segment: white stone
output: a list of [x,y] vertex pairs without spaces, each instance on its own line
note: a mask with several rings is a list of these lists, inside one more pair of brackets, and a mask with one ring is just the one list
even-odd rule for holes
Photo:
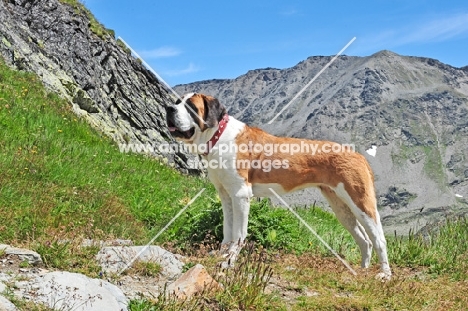
[[[118,273],[128,265],[132,261],[154,262],[160,264],[162,268],[162,275],[170,279],[174,279],[181,275],[184,264],[179,259],[181,255],[175,255],[158,246],[150,245],[152,246],[133,246],[125,247],[127,246],[105,247],[100,250],[96,257],[104,272]],[[140,254],[137,259],[135,259],[138,254]]]
[[8,299],[3,296],[0,295],[0,311],[16,311],[18,310],[13,303],[11,303]]
[[114,311],[127,310],[128,300],[120,289],[116,286],[106,281],[98,279],[93,279],[81,274],[60,271],[58,272],[52,272],[36,278],[30,284],[29,290],[35,292],[29,298],[36,303],[41,303],[51,308],[59,310],[92,311]]
[[29,264],[34,265],[36,265],[42,263],[42,260],[40,255],[36,252],[26,249],[19,248],[13,247],[9,245],[4,244],[0,244],[0,251],[4,252],[7,255],[17,255],[21,260],[25,260],[29,262]]
[[2,282],[0,282],[0,294],[1,294],[7,289],[6,285]]
[[377,146],[373,145],[372,145],[370,149],[366,150],[367,153],[373,157],[377,156],[376,155],[377,150]]

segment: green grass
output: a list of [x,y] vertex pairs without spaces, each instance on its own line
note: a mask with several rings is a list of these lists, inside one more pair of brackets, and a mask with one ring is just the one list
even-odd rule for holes
[[[322,254],[329,254],[328,250],[320,243],[308,229],[304,227],[294,215],[283,207],[271,207],[266,199],[260,202],[252,200],[249,218],[249,232],[248,239],[268,249],[280,250],[299,254],[312,251]],[[352,237],[339,223],[334,215],[319,208],[300,208],[296,210],[301,217],[313,227],[315,231],[335,249],[349,259],[354,260],[359,260],[360,253]],[[219,243],[222,239],[222,210],[220,200],[212,200],[203,209],[195,209],[187,211],[188,220],[184,227],[178,232],[191,244],[203,242],[208,235]]]
[[72,7],[76,14],[82,15],[88,18],[90,22],[89,24],[90,30],[100,38],[104,38],[107,36],[115,37],[115,33],[114,30],[108,29],[97,20],[94,16],[85,6],[80,0],[59,0],[59,1]]
[[148,261],[149,262],[144,261],[140,261],[136,260],[132,265],[131,268],[130,268],[123,273],[127,275],[129,274],[132,275],[138,275],[151,277],[155,277],[159,276],[163,268],[160,264],[154,262]]
[[[147,243],[202,187],[207,189],[193,204],[155,243],[170,242],[175,249],[191,257],[186,269],[201,261],[219,281],[229,284],[229,289],[199,298],[200,303],[185,304],[193,310],[205,309],[234,310],[252,309],[263,310],[311,309],[350,310],[437,309],[430,306],[439,305],[448,310],[458,310],[468,299],[459,293],[466,292],[468,276],[468,220],[462,219],[454,220],[424,238],[413,234],[408,237],[388,237],[390,262],[395,274],[394,280],[383,285],[373,279],[376,264],[369,274],[359,269],[360,254],[355,243],[333,215],[318,208],[303,208],[296,210],[324,239],[359,271],[360,275],[355,278],[285,209],[270,207],[267,201],[252,202],[249,227],[249,240],[267,250],[268,260],[260,259],[252,248],[242,255],[237,273],[218,276],[215,261],[202,251],[204,246],[213,248],[222,238],[222,214],[220,202],[211,184],[205,179],[181,174],[157,160],[141,155],[120,153],[116,145],[73,114],[67,102],[46,91],[34,75],[11,70],[0,60],[0,219],[0,242],[34,249],[41,254],[47,268],[80,272],[96,277],[100,270],[94,259],[98,247],[80,247],[81,239],[132,239],[136,244]],[[179,310],[183,304],[170,299],[155,301],[143,299],[132,301],[131,310]],[[256,273],[266,273],[271,268],[275,278],[284,280],[280,290],[264,293],[260,278],[255,279]],[[133,273],[155,276],[159,273],[159,266],[141,265]],[[283,300],[282,292],[294,292],[295,299]],[[317,297],[306,296],[307,290],[320,293]]]
[[[121,154],[115,144],[95,131],[84,121],[74,116],[67,103],[56,96],[45,91],[35,75],[11,71],[2,61],[0,65],[0,217],[4,220],[0,225],[0,241],[22,245],[33,244],[36,249],[38,244],[48,247],[63,239],[91,238],[102,239],[115,237],[132,239],[137,243],[143,243],[159,230],[202,188],[207,187],[209,192],[193,204],[193,209],[205,204],[214,191],[209,183],[199,178],[185,176],[157,161],[141,155]],[[177,231],[169,231],[166,236],[177,235]],[[180,222],[186,221],[182,215]]]
[[389,239],[389,253],[390,261],[403,267],[428,267],[428,272],[434,275],[441,275],[445,274],[456,280],[468,280],[468,245],[467,241],[468,233],[468,218],[460,218],[453,220],[447,220],[445,225],[435,229],[426,236],[410,233],[408,237],[396,237]]

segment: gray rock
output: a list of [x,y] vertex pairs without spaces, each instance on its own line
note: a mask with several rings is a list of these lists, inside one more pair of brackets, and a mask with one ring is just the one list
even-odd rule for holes
[[383,205],[388,206],[393,209],[405,208],[416,196],[416,195],[409,192],[405,189],[400,189],[394,186],[393,186],[388,189],[388,192],[384,195],[379,197],[379,205]]
[[18,310],[15,305],[8,300],[8,299],[3,296],[0,295],[0,311],[14,311]]
[[[162,267],[162,275],[169,279],[174,279],[181,275],[184,263],[179,260],[180,255],[175,255],[158,246],[151,245],[149,246],[132,246],[128,247],[124,246],[110,247],[105,247],[100,250],[96,257],[104,272],[109,272],[118,273],[128,265],[132,261],[154,262],[160,264]],[[139,255],[137,259],[135,261],[136,255]]]
[[81,109],[86,111],[89,113],[95,113],[99,112],[99,111],[94,102],[87,94],[86,92],[81,89],[79,89],[73,97],[73,103],[77,104]]
[[0,294],[1,294],[7,289],[6,285],[2,282],[0,280]]
[[27,288],[29,284],[28,281],[17,281],[14,283],[14,287],[18,289],[23,289]]
[[110,311],[127,310],[128,300],[119,288],[109,282],[97,279],[92,279],[81,274],[66,272],[51,272],[35,279],[29,282],[29,288],[25,291],[24,298],[29,299],[36,303],[40,303],[44,304],[50,308],[61,310],[92,311]]
[[4,251],[6,255],[14,255],[18,256],[21,260],[28,261],[29,264],[33,265],[37,265],[42,263],[42,259],[40,255],[36,252],[26,249],[18,248],[3,244],[0,244],[0,251]]
[[11,279],[11,275],[6,273],[0,272],[0,282],[7,282]]

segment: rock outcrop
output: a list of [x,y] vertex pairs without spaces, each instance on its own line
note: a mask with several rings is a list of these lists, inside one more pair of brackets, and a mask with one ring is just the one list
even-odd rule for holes
[[4,244],[0,244],[0,251],[1,253],[6,255],[7,256],[18,256],[21,260],[26,262],[30,265],[36,266],[37,265],[42,264],[42,259],[40,255],[36,252],[27,249],[12,247],[8,245]]
[[113,139],[119,144],[134,146],[133,150],[140,149],[173,164],[184,172],[198,173],[200,172],[189,168],[186,163],[191,156],[183,152],[169,153],[160,153],[157,145],[173,140],[165,124],[164,104],[175,101],[167,90],[141,62],[132,56],[120,41],[115,40],[111,31],[105,29],[95,21],[86,9],[77,0],[75,7],[57,0],[10,0],[0,2],[0,54],[7,63],[19,69],[36,73],[48,88],[69,100],[75,112],[88,120],[93,126]]
[[0,295],[0,310],[3,311],[14,311],[18,310],[14,304],[12,303],[6,298]]
[[[0,310],[18,310],[10,301],[12,296],[16,301],[28,301],[36,305],[44,305],[55,310],[84,310],[88,311],[97,310],[126,310],[131,300],[135,299],[173,296],[182,299],[187,299],[202,291],[222,289],[222,285],[213,279],[202,265],[198,264],[183,273],[184,263],[180,260],[187,260],[183,256],[172,253],[158,246],[153,245],[141,246],[107,246],[122,242],[118,240],[110,241],[83,241],[82,247],[103,245],[94,260],[103,268],[95,278],[78,273],[73,273],[65,271],[50,271],[43,268],[41,256],[33,251],[21,248],[17,248],[7,245],[0,245]],[[162,269],[152,274],[144,274],[133,267],[138,263],[151,264],[156,264]],[[119,273],[131,263],[132,263],[124,273]]]
[[174,295],[180,299],[189,299],[195,295],[203,292],[214,291],[222,289],[222,287],[217,281],[213,279],[202,265],[198,264],[190,269],[185,273],[177,280],[173,283],[168,286],[167,291],[168,295]]
[[177,256],[165,250],[158,246],[149,245],[147,246],[121,246],[103,247],[99,252],[96,259],[100,263],[103,272],[110,273],[117,273],[126,268],[128,263],[132,262],[136,257],[140,261],[150,261],[161,265],[162,269],[161,274],[167,279],[171,280],[181,275],[184,264],[179,260],[181,256]]
[[[272,125],[266,124],[330,61],[331,57],[313,56],[291,68],[281,70],[272,68],[252,70],[235,79],[202,81],[174,87],[179,93],[200,92],[215,96],[228,107],[229,113],[251,125],[260,127],[274,134],[354,144],[357,150],[367,157],[375,173],[377,194],[381,198],[379,206],[385,229],[392,234],[394,230],[407,235],[409,227],[417,227],[448,215],[454,215],[468,212],[468,73],[465,68],[455,68],[430,58],[401,56],[389,51],[382,51],[368,57],[341,56],[314,81],[284,112]],[[305,194],[289,196],[288,201],[303,205],[322,199],[318,193],[305,190]],[[366,153],[373,145],[377,146],[375,157]]]
[[41,304],[55,310],[97,311],[104,311],[127,310],[128,300],[122,291],[116,286],[104,280],[94,279],[81,274],[61,271],[47,273],[39,276],[29,281],[23,289],[24,293],[23,298],[33,301],[38,304]]

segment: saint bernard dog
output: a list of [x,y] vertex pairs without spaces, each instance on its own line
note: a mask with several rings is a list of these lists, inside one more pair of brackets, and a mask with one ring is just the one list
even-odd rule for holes
[[[309,187],[318,187],[329,203],[339,221],[351,234],[360,248],[362,258],[361,265],[366,268],[370,266],[372,247],[376,249],[381,271],[377,277],[390,280],[391,272],[387,255],[386,242],[377,208],[374,184],[374,177],[370,167],[364,156],[353,151],[341,151],[330,147],[338,144],[331,142],[273,136],[257,128],[250,127],[238,120],[228,115],[225,108],[216,98],[202,94],[190,93],[166,108],[168,127],[173,137],[182,141],[202,156],[203,161],[207,164],[208,176],[218,192],[222,203],[223,213],[223,238],[221,250],[227,260],[223,263],[228,266],[234,262],[239,253],[247,234],[250,200],[253,196],[266,197],[273,195],[270,188],[280,195]],[[285,152],[287,145],[315,145],[318,149],[330,152],[313,152],[294,149]],[[276,146],[273,152],[264,152],[268,149],[261,146]]]

